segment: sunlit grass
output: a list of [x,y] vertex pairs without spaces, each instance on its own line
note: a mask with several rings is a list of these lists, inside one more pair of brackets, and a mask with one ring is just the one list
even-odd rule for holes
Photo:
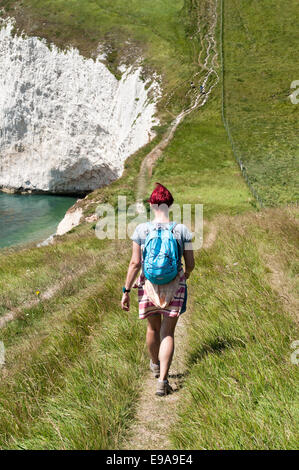
[[[203,250],[198,254],[196,271],[191,279],[192,299],[189,312],[191,316],[188,354],[189,372],[180,409],[180,418],[173,428],[172,435],[173,447],[183,449],[298,449],[299,414],[296,387],[299,376],[299,367],[291,362],[291,343],[299,336],[299,331],[291,299],[296,294],[290,274],[284,263],[292,260],[297,248],[295,239],[281,237],[283,230],[291,232],[297,229],[293,219],[285,211],[275,211],[234,218],[222,217],[217,220],[218,236],[215,245],[207,251]],[[277,251],[284,249],[284,261],[279,267],[285,283],[283,292],[273,290],[269,284],[276,266],[267,261],[266,253],[272,253],[274,240]],[[286,286],[290,286],[290,291],[286,292]],[[275,261],[280,259],[276,252]]]
[[[178,128],[174,138],[158,162],[148,188],[148,193],[156,180],[171,188],[177,203],[203,203],[205,218],[217,226],[217,238],[214,247],[196,253],[197,268],[190,281],[189,308],[185,315],[192,315],[188,359],[189,374],[181,394],[178,423],[170,430],[174,448],[298,448],[298,408],[296,402],[298,368],[290,363],[290,342],[298,338],[298,329],[292,316],[293,303],[283,300],[282,295],[290,299],[294,291],[296,271],[295,255],[296,231],[293,219],[284,211],[256,212],[255,203],[239,171],[221,121],[221,89],[219,83],[205,107],[191,114]],[[130,252],[130,242],[101,242],[95,237],[93,224],[84,223],[49,247],[4,250],[0,255],[0,315],[16,308],[20,309],[16,319],[0,331],[0,338],[6,346],[6,366],[1,371],[0,394],[0,447],[32,449],[115,449],[125,437],[128,427],[132,423],[147,364],[144,342],[144,324],[138,321],[135,294],[131,313],[121,312],[119,303]],[[197,43],[191,48],[190,37],[196,25],[190,2],[168,0],[142,1],[42,1],[24,0],[18,14],[19,21],[28,33],[44,36],[59,45],[74,44],[87,56],[92,55],[99,41],[113,46],[107,59],[110,69],[115,73],[121,54],[126,51],[128,61],[135,59],[123,45],[129,38],[138,52],[144,53],[145,66],[162,73],[165,87],[160,111],[166,120],[167,113],[163,107],[173,86],[179,85],[168,107],[174,114],[187,105],[189,99],[185,97],[189,79],[196,67]],[[234,55],[225,58],[235,62],[243,82],[227,77],[227,98],[237,113],[233,124],[240,146],[253,155],[256,149],[255,140],[262,143],[261,130],[269,128],[276,137],[275,146],[287,141],[286,135],[280,140],[280,131],[264,106],[260,89],[261,77],[250,75],[243,61],[251,55],[241,47],[237,51],[231,43]],[[127,160],[123,177],[109,186],[95,191],[79,204],[87,215],[93,214],[97,203],[108,202],[115,206],[119,195],[126,195],[129,203],[134,202],[140,163],[162,136],[163,126],[156,139]],[[250,86],[253,119],[246,121],[240,97],[246,94],[248,77],[258,87]],[[271,262],[273,255],[283,277],[283,294],[272,286]],[[256,56],[270,50],[260,34],[261,49],[253,48]],[[292,118],[284,120],[285,130],[294,134]],[[242,3],[243,12],[251,16],[250,6],[257,2]],[[9,15],[17,2],[5,1]],[[42,295],[54,286],[58,289],[47,298]],[[238,35],[244,30],[231,26],[231,34]],[[259,8],[255,18],[258,26],[263,11]],[[238,25],[238,8],[230,20]],[[277,178],[283,201],[286,193]],[[265,146],[270,145],[270,134],[265,134]],[[229,2],[230,6],[238,6],[241,2]],[[38,301],[32,306],[27,306],[33,299]],[[282,50],[277,40],[274,47]]]
[[297,64],[293,53],[298,47],[297,25],[296,18],[299,12],[298,2],[294,0],[288,2],[272,0],[265,3],[257,0],[246,2],[229,0],[224,2],[224,53],[225,75],[225,97],[226,113],[239,158],[243,159],[251,183],[266,205],[279,205],[298,201],[298,164],[299,160],[297,127],[299,106],[291,103],[289,96],[293,91],[290,87],[293,80],[299,79]]
[[199,110],[187,118],[179,127],[173,140],[164,152],[163,156],[157,163],[152,176],[152,185],[157,181],[169,187],[176,197],[175,202],[182,204],[203,204],[204,217],[208,219],[218,214],[235,214],[255,208],[255,203],[240,173],[239,168],[234,158],[221,120],[220,107],[220,86],[215,90],[213,100],[207,103],[204,110]]

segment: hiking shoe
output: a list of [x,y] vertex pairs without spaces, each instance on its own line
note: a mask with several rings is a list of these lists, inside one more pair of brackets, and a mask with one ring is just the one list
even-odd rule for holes
[[162,381],[158,380],[157,383],[156,395],[159,396],[165,396],[173,392],[173,390],[168,381],[168,380],[160,382]]
[[160,363],[156,364],[153,363],[151,359],[150,361],[150,368],[153,373],[155,378],[158,378],[160,374]]

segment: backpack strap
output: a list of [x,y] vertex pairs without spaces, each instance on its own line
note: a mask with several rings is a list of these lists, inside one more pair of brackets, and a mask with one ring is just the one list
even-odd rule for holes
[[[156,228],[152,222],[149,222],[147,227],[145,231],[145,243],[146,241],[146,240],[148,236],[152,230],[156,230]],[[144,256],[145,244],[142,249],[142,263],[144,260]]]
[[169,227],[168,229],[169,229],[172,233],[177,224],[176,222],[172,222]]
[[[176,238],[177,237],[174,237],[177,243],[178,251],[179,262],[178,265],[179,271],[181,268],[182,264],[181,260],[182,256],[180,244]],[[177,224],[176,222],[172,222],[169,227],[168,229],[173,233],[174,230]]]

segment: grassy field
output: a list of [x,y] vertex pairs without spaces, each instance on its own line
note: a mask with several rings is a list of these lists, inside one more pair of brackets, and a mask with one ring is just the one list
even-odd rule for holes
[[[119,299],[129,257],[129,247],[127,242],[101,242],[95,236],[91,224],[86,224],[60,240],[56,245],[37,249],[33,247],[16,251],[8,250],[1,255],[1,275],[0,280],[2,313],[18,308],[15,320],[1,329],[0,340],[4,342],[6,350],[6,365],[1,371],[0,396],[0,448],[7,448],[36,449],[41,448],[60,449],[115,448],[132,419],[145,367],[144,330],[133,313],[120,312]],[[38,302],[32,306],[28,306],[36,297],[36,288],[40,291]]]
[[189,305],[192,326],[189,333],[189,350],[188,354],[189,374],[185,384],[186,393],[181,403],[178,420],[171,431],[173,448],[186,449],[289,449],[298,447],[298,430],[299,418],[296,388],[299,372],[298,367],[290,362],[291,344],[299,335],[296,313],[298,306],[296,299],[298,272],[298,211],[285,209],[255,211],[254,203],[237,167],[221,121],[220,91],[219,87],[204,111],[192,114],[178,130],[175,137],[155,167],[152,182],[159,181],[167,185],[177,197],[179,203],[204,203],[204,219],[212,224],[218,235],[216,244],[208,250],[201,250],[196,255],[196,270],[190,282],[192,300]]
[[222,216],[214,220],[218,235],[215,245],[209,250],[203,250],[196,256],[197,266],[191,281],[192,300],[189,309],[191,317],[188,360],[189,374],[185,382],[184,397],[179,412],[180,418],[171,431],[173,447],[183,449],[298,449],[299,435],[299,413],[297,389],[299,367],[291,362],[291,343],[299,337],[296,295],[297,291],[295,281],[299,271],[295,261],[298,256],[298,225],[293,211],[274,209],[235,217]]
[[75,283],[64,286],[54,298],[42,302],[34,308],[23,309],[23,314],[2,331],[1,338],[6,346],[7,362],[2,374],[1,387],[0,430],[1,448],[44,449],[66,449],[115,448],[118,444],[120,432],[129,425],[134,409],[134,402],[137,398],[145,361],[143,341],[144,331],[138,324],[135,315],[119,313],[119,299],[115,294],[116,286],[120,292],[120,279],[125,276],[125,267],[113,259],[112,250],[122,250],[124,259],[128,261],[128,251],[122,246],[112,246],[104,253],[98,250],[98,259],[84,276],[77,276]]
[[[299,369],[290,361],[291,343],[298,338],[296,287],[298,233],[296,224],[297,210],[287,208],[259,210],[238,168],[221,119],[221,84],[218,84],[205,107],[190,114],[178,128],[174,137],[156,166],[147,188],[149,193],[156,180],[166,184],[173,192],[178,203],[203,203],[208,230],[215,229],[217,236],[214,246],[196,253],[196,270],[190,282],[189,308],[186,314],[191,316],[188,346],[188,372],[178,410],[177,422],[170,431],[173,448],[223,449],[298,448],[298,402],[296,395]],[[133,422],[147,364],[144,342],[144,324],[137,319],[135,295],[131,313],[125,313],[118,307],[130,251],[130,241],[100,241],[95,236],[93,223],[83,223],[52,246],[2,250],[0,254],[0,319],[10,310],[16,318],[0,330],[0,339],[6,346],[6,365],[0,372],[0,449],[116,449],[126,438],[128,429]],[[21,2],[6,1],[6,12],[17,16],[18,22],[28,33],[41,35],[60,45],[74,44],[86,55],[92,55],[99,40],[112,48],[107,58],[112,71],[116,71],[122,52],[130,62],[142,51],[147,72],[155,68],[163,75],[164,95],[159,110],[163,123],[155,140],[128,159],[123,176],[108,187],[97,190],[79,203],[86,216],[91,215],[99,202],[109,202],[115,206],[119,194],[127,196],[129,204],[134,201],[141,161],[159,140],[172,113],[178,112],[190,103],[189,80],[197,66],[195,59],[200,46],[197,38],[190,39],[197,26],[197,11],[201,12],[203,22],[208,1],[78,1],[43,1],[25,0]],[[226,8],[236,7],[231,18],[225,18],[226,107],[236,145],[248,151],[248,158],[256,153],[254,132],[261,144],[260,124],[271,127],[276,140],[272,147],[291,150],[291,145],[284,147],[280,124],[263,101],[265,94],[251,93],[250,106],[252,119],[247,120],[248,136],[243,127],[245,110],[241,106],[242,82],[232,79],[233,68],[226,65],[235,61],[245,83],[249,68],[243,65],[246,58],[228,40],[229,34],[242,34],[235,25],[237,10],[261,27],[262,10],[255,16],[252,9],[256,2],[227,1]],[[293,168],[289,187],[277,180],[276,204],[292,200]],[[293,116],[296,108],[284,103],[272,104],[285,111],[284,128],[295,136]],[[253,60],[259,65],[269,59],[269,46],[260,36]],[[259,183],[256,187],[272,205],[274,188]],[[264,21],[269,25],[276,22],[276,10],[266,8]],[[117,41],[129,39],[134,46],[115,51]],[[260,151],[266,168],[267,160],[264,146]],[[265,134],[265,145],[270,145],[271,133]],[[237,109],[234,122],[229,109]],[[283,42],[273,57],[284,50]],[[247,171],[253,175],[252,165]]]
[[174,139],[167,148],[163,156],[157,163],[152,176],[151,188],[155,186],[153,182],[158,181],[170,188],[176,196],[176,201],[180,204],[204,204],[204,217],[207,221],[218,214],[237,214],[247,210],[253,210],[256,204],[247,187],[241,175],[225,133],[219,110],[220,104],[220,86],[213,92],[213,97],[202,111],[197,112],[186,118],[184,122],[178,129]]
[[298,201],[299,178],[298,180],[299,145],[298,126],[299,106],[291,103],[289,96],[292,92],[291,82],[299,79],[298,68],[294,53],[298,47],[297,24],[296,19],[299,13],[299,6],[297,0],[271,0],[263,3],[257,0],[248,1],[226,0],[224,4],[224,45],[225,89],[225,108],[231,134],[235,144],[238,157],[242,159],[246,167],[250,182],[266,206],[274,206]]

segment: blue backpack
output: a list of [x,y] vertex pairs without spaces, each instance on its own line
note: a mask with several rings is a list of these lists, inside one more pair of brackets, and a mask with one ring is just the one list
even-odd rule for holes
[[147,235],[143,252],[143,271],[146,278],[154,284],[166,284],[172,281],[177,276],[181,262],[180,259],[178,243],[173,234],[176,223],[172,223],[169,227],[162,228],[158,226],[157,228],[151,224],[149,233]]

